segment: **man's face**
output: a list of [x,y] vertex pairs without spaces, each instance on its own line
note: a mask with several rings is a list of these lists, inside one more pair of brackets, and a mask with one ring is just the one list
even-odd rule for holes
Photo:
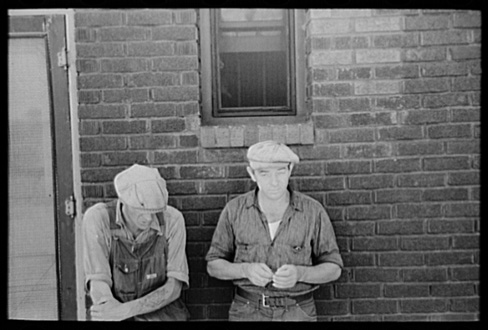
[[247,167],[248,172],[251,176],[252,180],[256,182],[261,193],[263,193],[266,198],[273,200],[277,200],[283,197],[286,192],[293,165],[289,163],[259,163],[251,162],[250,166]]
[[152,220],[152,213],[141,211],[124,204],[124,211],[126,220],[132,223],[132,225],[142,231],[143,231],[149,227]]

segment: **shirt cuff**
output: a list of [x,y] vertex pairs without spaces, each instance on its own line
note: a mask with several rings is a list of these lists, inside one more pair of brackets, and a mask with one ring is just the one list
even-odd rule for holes
[[112,287],[112,281],[110,277],[106,274],[91,274],[86,276],[85,281],[84,287],[86,292],[89,293],[89,282],[93,280],[100,281],[107,283],[109,287]]
[[344,267],[342,259],[339,253],[337,252],[331,252],[333,253],[324,254],[320,256],[316,259],[316,264],[328,263],[332,263],[336,264],[341,267],[341,270]]
[[171,277],[176,279],[182,282],[183,284],[183,289],[185,289],[189,288],[189,276],[183,272],[175,271],[168,271],[167,273],[167,277]]

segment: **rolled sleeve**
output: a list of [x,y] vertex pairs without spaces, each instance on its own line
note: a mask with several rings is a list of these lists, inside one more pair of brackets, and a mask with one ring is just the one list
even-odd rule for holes
[[168,218],[165,213],[166,225],[166,236],[168,240],[167,277],[172,277],[184,283],[184,288],[189,288],[189,269],[185,250],[186,244],[186,232],[184,218],[180,212],[173,208],[168,211]]
[[340,254],[335,235],[330,219],[325,209],[320,210],[318,215],[319,219],[316,224],[316,229],[314,232],[314,240],[313,248],[314,260],[314,264],[318,264],[330,262],[338,265],[343,269],[343,262],[342,258]]
[[83,258],[85,277],[84,287],[87,291],[90,280],[96,280],[106,282],[111,288],[113,284],[109,262],[110,240],[110,232],[108,214],[106,208],[100,203],[93,206],[85,212],[82,225],[83,241]]
[[207,262],[212,261],[218,259],[224,259],[228,261],[232,261],[234,254],[234,234],[230,222],[231,215],[230,214],[230,207],[228,204],[221,213],[215,230],[212,238],[211,245],[205,259]]

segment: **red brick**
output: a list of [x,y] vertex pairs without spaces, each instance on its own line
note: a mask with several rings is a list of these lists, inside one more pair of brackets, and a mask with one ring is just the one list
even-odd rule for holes
[[449,237],[440,237],[423,236],[419,237],[401,237],[401,250],[414,251],[437,250],[445,250],[449,248]]
[[335,192],[333,193],[329,193],[327,199],[328,201],[328,205],[348,205],[367,204],[371,204],[372,200],[371,193],[367,192]]
[[456,47],[452,47],[449,49],[451,56],[452,59],[456,61],[457,60],[478,59],[481,57],[481,47],[479,46],[458,46]]
[[247,162],[246,154],[247,149],[240,148],[242,149],[230,148],[223,148],[219,149],[201,149],[198,155],[198,159],[200,163],[218,163],[216,164],[228,163]]
[[420,95],[403,95],[400,96],[379,97],[375,99],[375,103],[376,107],[391,110],[415,109],[420,107]]
[[465,298],[453,299],[450,307],[451,311],[456,312],[479,312],[480,310],[480,304],[479,297],[475,297],[471,298]]
[[396,79],[401,78],[419,78],[419,69],[418,65],[400,65],[396,66],[391,66],[375,67],[375,77],[378,78]]
[[135,163],[142,164],[148,164],[147,156],[147,152],[105,152],[102,156],[102,165],[110,166],[125,165],[131,165]]
[[145,72],[143,73],[137,73],[127,76],[127,85],[132,87],[133,86],[139,87],[154,86],[158,87],[163,86],[168,86],[177,85],[178,77],[176,73],[153,73]]
[[136,89],[128,88],[126,89],[112,89],[103,91],[103,101],[107,103],[120,103],[127,102],[131,103],[131,107],[133,104],[133,102],[144,102],[149,101],[149,89]]
[[367,111],[371,109],[371,102],[369,98],[340,98],[339,101],[338,106],[339,104],[339,110],[342,112],[363,112]]
[[422,76],[427,77],[453,76],[467,75],[468,71],[468,66],[463,63],[429,63],[421,65],[421,72]]
[[449,28],[449,16],[445,15],[428,16],[425,15],[421,16],[413,16],[405,18],[405,30],[440,30]]
[[411,221],[387,221],[377,222],[377,233],[381,235],[405,235],[424,234],[424,226],[422,220],[417,221],[413,220]]
[[313,123],[314,121],[315,128],[320,129],[341,128],[345,128],[350,126],[349,122],[348,121],[348,117],[347,117],[343,115],[337,115],[327,114],[325,115],[321,114],[313,117]]
[[123,22],[123,13],[115,11],[99,12],[81,12],[77,11],[75,14],[75,26],[77,27],[90,26],[94,27],[95,26],[108,26],[121,25]]
[[152,89],[152,94],[154,101],[165,101],[163,102],[172,101],[195,101],[199,99],[199,88],[195,86],[176,86],[174,87],[168,87],[156,88]]
[[386,252],[388,253],[380,253],[378,256],[378,265],[384,267],[388,267],[409,266],[407,267],[416,266],[420,266],[424,264],[424,260],[423,253],[410,252],[406,252],[396,253]]
[[138,134],[146,132],[146,121],[103,121],[102,124],[102,130],[103,134]]
[[303,147],[298,150],[298,154],[300,159],[307,160],[314,160],[318,159],[322,160],[329,159],[340,159],[340,146],[334,145],[328,146],[321,146],[307,147]]
[[335,97],[342,96],[349,96],[353,94],[353,88],[351,84],[347,83],[337,83],[333,84],[313,84],[313,96]]
[[402,117],[405,124],[416,125],[423,124],[427,124],[444,123],[448,121],[449,116],[449,112],[446,108],[446,110],[411,110],[404,113]]
[[326,166],[326,173],[329,174],[340,174],[338,175],[352,174],[371,173],[371,161],[343,161],[341,162],[328,162]]
[[345,301],[316,301],[317,316],[318,315],[344,315],[349,313],[349,302]]
[[173,196],[178,195],[194,195],[198,193],[197,183],[193,182],[184,181],[176,180],[168,180],[167,183],[167,187],[169,194],[169,195]]
[[468,95],[464,93],[447,93],[449,94],[428,95],[424,95],[422,100],[422,104],[427,108],[438,108],[454,106],[466,106],[470,105],[469,102]]
[[479,122],[481,118],[480,107],[475,107],[477,108],[470,108],[466,109],[466,108],[453,109],[451,110],[452,116],[452,121],[455,122]]
[[197,34],[196,27],[192,26],[164,26],[158,27],[153,28],[152,33],[153,40],[194,40],[197,38]]
[[406,62],[435,61],[441,61],[447,59],[447,53],[445,48],[434,48],[431,47],[427,48],[423,48],[405,49],[404,52],[403,57]]
[[397,183],[398,187],[433,187],[444,186],[445,182],[445,174],[408,174],[406,175],[401,175],[397,176]]
[[397,215],[401,219],[411,218],[412,219],[419,218],[423,219],[424,218],[440,217],[442,214],[441,204],[435,204],[431,203],[427,204],[424,203],[420,204],[412,204],[402,204],[396,205]]
[[380,284],[336,284],[336,298],[371,298],[380,297]]
[[168,25],[172,23],[172,12],[167,10],[160,10],[153,8],[151,10],[131,11],[127,13],[127,25],[137,25],[141,26],[152,25]]
[[102,42],[127,41],[133,41],[144,40],[148,39],[149,35],[149,30],[144,28],[134,27],[129,27],[123,26],[121,27],[116,27],[100,28],[98,31],[99,40]]
[[338,69],[338,71],[337,76],[338,80],[346,80],[363,79],[367,79],[371,78],[372,74],[371,75],[372,69],[370,68],[367,67],[363,68],[344,68]]
[[311,177],[309,178],[301,178],[297,180],[299,186],[298,190],[305,192],[314,191],[342,190],[344,190],[345,185],[344,178],[338,178],[334,177],[332,178],[328,177],[322,178],[315,178]]
[[357,300],[352,302],[352,314],[393,314],[398,313],[398,309],[397,302],[389,300]]
[[90,58],[95,58],[118,57],[123,57],[125,54],[124,45],[121,43],[96,43],[92,44],[76,44],[77,59]]
[[347,265],[351,267],[370,266],[374,266],[375,264],[375,258],[373,254],[369,253],[353,253],[341,252],[341,256],[343,259],[345,265]]
[[82,188],[82,194],[83,198],[101,198],[104,196],[103,189],[103,185],[83,185]]
[[400,280],[399,273],[399,269],[385,268],[377,268],[379,267],[371,268],[366,268],[362,267],[360,268],[356,268],[353,270],[355,282],[379,282],[383,283],[388,282],[397,282]]
[[398,249],[398,242],[397,238],[393,237],[375,237],[371,238],[352,238],[352,251],[390,251]]
[[374,144],[361,144],[345,145],[343,154],[345,158],[380,158],[387,157],[391,155],[391,146],[387,144],[382,144],[376,143]]
[[424,201],[441,201],[468,200],[468,190],[464,188],[437,188],[435,189],[428,189],[424,191],[423,196]]
[[123,150],[127,148],[127,142],[125,137],[80,137],[80,151],[96,151],[117,150]]
[[343,36],[345,37],[337,37],[333,38],[333,48],[338,49],[353,49],[368,48],[369,46],[369,40],[367,37],[361,36],[352,36],[354,37],[347,36]]
[[370,236],[374,235],[375,228],[374,223],[368,222],[345,222],[339,221],[334,223],[334,227],[335,233],[337,237],[352,236]]
[[123,87],[123,76],[116,74],[93,74],[95,75],[78,76],[78,89],[92,89],[113,88],[118,88]]
[[432,296],[449,297],[456,296],[471,296],[475,295],[474,286],[473,284],[465,283],[460,284],[452,283],[447,284],[435,284],[431,286]]
[[404,159],[393,159],[379,160],[375,161],[374,168],[374,172],[383,173],[397,173],[412,172],[419,171],[421,168],[420,163],[420,159],[416,158],[408,158]]
[[479,281],[480,279],[480,267],[478,266],[462,266],[458,267],[452,267],[451,270],[451,278],[452,280],[463,281]]
[[481,89],[481,78],[479,77],[461,77],[457,78],[454,78],[452,89],[454,91],[476,91]]
[[474,233],[474,220],[442,220],[428,220],[428,233],[438,234],[449,233],[455,234],[460,233]]
[[480,213],[480,204],[477,202],[463,202],[461,203],[450,203],[444,206],[445,214],[448,217],[479,217]]
[[238,194],[244,193],[250,190],[250,179],[242,180],[225,180],[206,180],[202,182],[201,189],[201,193],[206,194],[217,194],[221,193]]
[[415,284],[385,284],[384,289],[384,296],[389,298],[412,297],[429,297],[429,285]]
[[[181,199],[181,206],[182,210],[202,210],[221,209],[225,206],[226,202],[226,196],[193,196],[191,197],[186,197]],[[211,231],[213,232],[213,227]],[[209,237],[208,241],[211,239]]]
[[418,33],[402,33],[404,34],[399,34],[383,35],[373,36],[373,46],[380,48],[403,48],[417,47],[420,43],[420,38]]
[[448,307],[449,303],[447,300],[437,299],[417,299],[413,300],[404,300],[400,301],[400,311],[404,313],[433,313],[438,312],[436,313],[444,312],[448,311]]
[[228,303],[232,300],[233,294],[233,288],[211,288],[193,289],[189,288],[186,292],[187,301],[191,301],[195,304],[203,304],[224,303]]
[[468,32],[461,30],[450,30],[446,31],[432,31],[422,32],[421,39],[421,44],[430,46],[433,45],[444,45],[461,44],[468,43]]
[[404,81],[404,93],[427,93],[444,92],[449,91],[449,80],[442,78],[427,78],[423,79],[413,79]]
[[423,139],[423,132],[421,127],[417,126],[403,126],[401,127],[380,128],[378,131],[379,136],[379,140],[408,140]]
[[465,156],[452,156],[450,157],[437,157],[427,158],[423,159],[423,169],[427,171],[455,170],[468,169],[470,168],[469,157]]
[[185,9],[183,10],[173,10],[174,22],[177,24],[192,24],[196,23],[197,17],[197,10],[195,9]]
[[156,58],[152,60],[152,66],[154,70],[159,71],[179,71],[198,70],[198,56],[167,56],[165,57]]
[[113,182],[114,176],[126,168],[124,166],[119,168],[107,168],[85,169],[81,169],[81,181],[84,183],[92,183],[109,182]]
[[474,12],[462,13],[464,12],[456,13],[454,15],[453,27],[466,28],[481,27],[481,11],[472,11]]
[[416,268],[404,269],[402,270],[403,278],[405,282],[443,282],[447,281],[447,268],[430,268]]
[[90,73],[99,72],[100,70],[100,65],[98,60],[90,59],[77,59],[76,62],[77,73]]
[[355,126],[374,126],[379,125],[383,126],[390,125],[394,124],[395,120],[395,114],[388,112],[377,112],[375,113],[359,113],[350,115],[350,125]]
[[457,265],[471,265],[475,263],[474,256],[474,252],[456,251],[447,251],[443,252],[436,252],[426,253],[425,256],[426,265],[430,266],[430,267],[434,266]]
[[197,152],[193,150],[186,150],[182,151],[177,150],[173,151],[163,151],[155,152],[154,157],[154,163],[159,164],[191,164],[197,162]]
[[398,203],[415,202],[419,202],[422,198],[422,194],[421,190],[405,189],[389,189],[385,190],[379,190],[375,191],[375,199],[376,203]]
[[182,118],[167,118],[169,119],[153,120],[151,122],[151,132],[154,133],[182,132],[185,128],[185,120]]
[[368,220],[391,219],[391,206],[370,205],[372,206],[352,206],[347,208],[347,212],[346,219],[351,220]]
[[167,149],[176,147],[176,136],[158,135],[151,135],[149,136],[133,136],[129,137],[130,149]]
[[86,153],[81,153],[80,156],[80,164],[82,168],[97,167],[101,166],[101,155],[97,153],[96,154]]
[[349,177],[348,184],[348,188],[353,189],[371,189],[386,188],[390,188],[394,186],[394,177],[391,175],[371,175],[367,176],[359,176]]
[[88,121],[84,120],[79,122],[79,132],[80,136],[93,135],[98,135],[101,131],[100,123],[96,121]]
[[136,104],[138,103],[133,103],[130,110],[132,118],[159,117],[170,117],[175,116],[175,110],[176,108],[174,103],[144,103]]

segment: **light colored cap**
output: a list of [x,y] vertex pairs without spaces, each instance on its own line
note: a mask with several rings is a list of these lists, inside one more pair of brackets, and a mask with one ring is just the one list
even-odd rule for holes
[[270,140],[266,141],[260,142],[249,147],[247,154],[247,157],[250,162],[273,163],[292,163],[296,164],[299,162],[299,158],[289,147],[284,144],[280,143]]
[[168,193],[165,180],[160,175],[157,169],[136,164],[116,175],[114,179],[114,187],[121,202],[135,209],[142,211],[146,211],[150,213],[157,213],[166,209],[168,198]]

